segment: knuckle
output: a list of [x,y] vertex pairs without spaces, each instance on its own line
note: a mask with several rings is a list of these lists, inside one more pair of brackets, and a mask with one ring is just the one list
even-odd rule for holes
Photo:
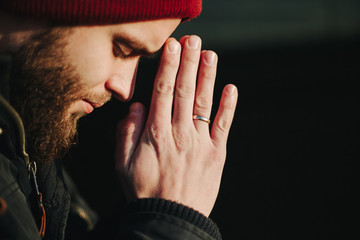
[[183,98],[187,98],[193,95],[194,91],[192,87],[187,84],[179,83],[177,83],[176,87],[176,91],[177,97]]
[[119,123],[118,122],[117,129],[117,135],[121,137],[126,136],[134,132],[135,130],[135,126],[128,121],[127,121],[124,120]]
[[178,68],[179,60],[179,59],[172,57],[166,57],[161,60],[163,66],[167,68]]
[[196,96],[195,103],[195,108],[201,110],[208,110],[212,105],[212,101],[207,97],[202,96],[198,96],[197,98]]
[[174,87],[173,84],[170,83],[165,81],[161,81],[156,85],[155,89],[156,93],[160,95],[171,96],[172,96],[174,91]]
[[224,119],[220,119],[218,122],[217,127],[222,133],[226,134],[231,125],[231,121]]
[[166,136],[163,126],[162,128],[160,124],[152,124],[149,129],[149,137],[150,141],[153,145],[157,147],[164,146],[164,145],[166,141]]
[[213,69],[209,69],[202,72],[202,77],[205,79],[214,79],[216,76],[216,74],[214,70]]
[[183,57],[182,61],[183,61],[189,64],[198,64],[199,62],[199,54],[191,53],[192,54],[188,53],[190,54],[185,54]]
[[232,102],[229,102],[222,104],[222,108],[224,108],[224,111],[229,112],[227,113],[234,111],[234,103]]

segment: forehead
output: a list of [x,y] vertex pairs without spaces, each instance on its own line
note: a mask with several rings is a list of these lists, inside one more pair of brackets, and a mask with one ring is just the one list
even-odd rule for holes
[[111,39],[115,39],[119,38],[123,41],[126,41],[129,45],[133,47],[145,49],[149,52],[154,52],[161,48],[166,40],[173,32],[180,23],[182,19],[161,19],[159,20],[155,20],[136,22],[116,24],[112,25],[98,26],[87,26],[75,27],[76,35],[80,35],[84,37],[93,37],[98,38],[107,37]]

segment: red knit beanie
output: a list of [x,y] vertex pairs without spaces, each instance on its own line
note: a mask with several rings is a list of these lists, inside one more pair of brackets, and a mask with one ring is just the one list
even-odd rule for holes
[[48,20],[58,23],[73,24],[109,24],[168,18],[180,18],[185,21],[195,17],[200,14],[202,7],[202,0],[0,0],[0,9],[13,14],[19,14],[25,16]]

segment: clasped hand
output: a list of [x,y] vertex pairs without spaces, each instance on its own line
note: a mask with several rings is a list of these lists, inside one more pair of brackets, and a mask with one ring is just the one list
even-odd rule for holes
[[226,144],[237,101],[237,90],[235,86],[230,84],[224,87],[217,113],[209,130],[209,124],[203,121],[193,119],[194,114],[210,119],[217,63],[217,55],[212,51],[201,51],[201,38],[194,36],[184,36],[179,42],[170,37],[165,43],[154,85],[151,103],[147,119],[146,118],[144,106],[138,102],[131,105],[129,115],[117,127],[116,166],[127,193],[129,200],[136,198],[162,198],[178,202],[195,209],[208,217],[215,203],[219,189],[222,172],[226,156]]

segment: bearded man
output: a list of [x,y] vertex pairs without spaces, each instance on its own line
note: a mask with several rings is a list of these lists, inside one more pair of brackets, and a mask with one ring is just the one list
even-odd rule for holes
[[[129,204],[126,216],[119,216],[119,221],[110,223],[116,226],[112,238],[117,239],[220,239],[221,235],[215,224],[208,218],[217,196],[226,155],[226,143],[237,100],[237,91],[235,86],[229,84],[224,88],[217,113],[210,130],[209,126],[217,60],[217,55],[212,51],[201,50],[201,39],[197,36],[185,36],[178,41],[169,37],[180,23],[198,16],[201,10],[201,0],[99,0],[95,1],[65,0],[2,0],[0,4],[0,50],[1,56],[0,81],[0,239],[84,239],[89,236],[78,229],[93,231],[97,218],[76,191],[73,182],[63,170],[59,160],[73,144],[78,119],[106,103],[113,96],[121,101],[129,101],[133,94],[139,58],[154,54],[162,48],[162,54],[155,82],[150,108],[146,118],[144,106],[139,103],[132,103],[128,116],[118,125],[115,159],[116,167],[127,194]],[[102,237],[108,237],[109,231],[101,227],[104,232]]]

